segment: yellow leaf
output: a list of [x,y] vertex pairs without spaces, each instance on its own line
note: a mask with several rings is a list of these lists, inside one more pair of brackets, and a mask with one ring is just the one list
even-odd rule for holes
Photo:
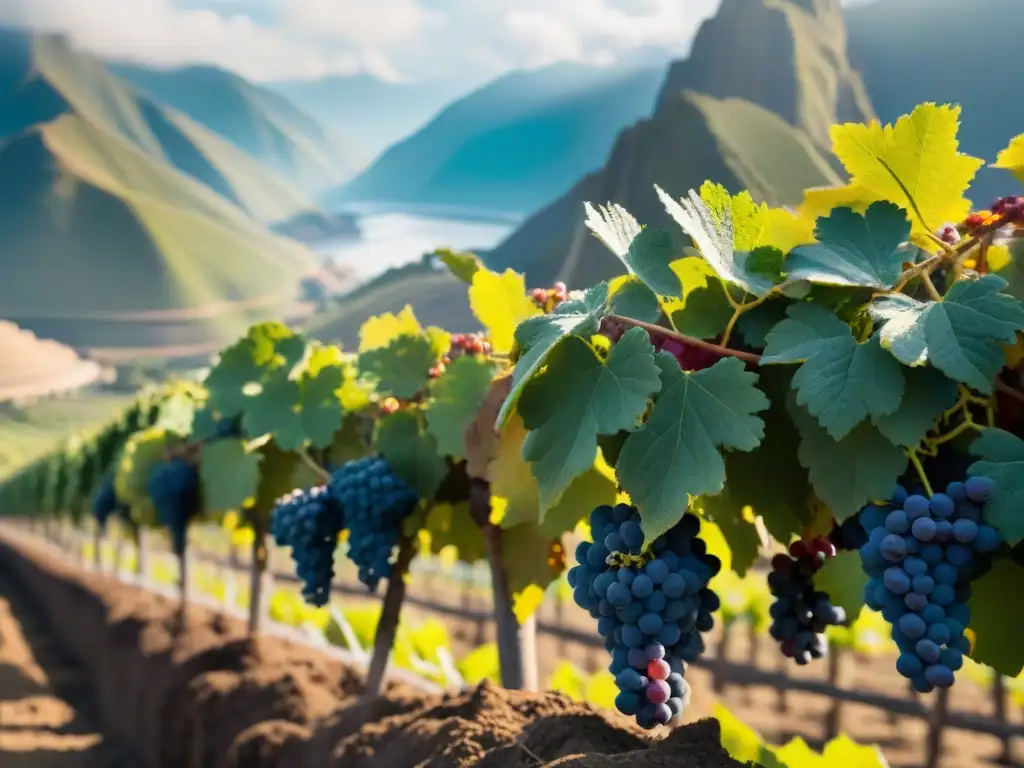
[[759,734],[740,720],[721,704],[716,704],[712,716],[719,722],[722,746],[734,760],[743,763],[753,762],[761,757],[762,747],[762,739]]
[[1013,259],[1012,255],[1008,246],[1000,244],[995,244],[989,247],[986,257],[986,263],[989,272],[998,272],[1011,264]]
[[615,708],[615,699],[619,692],[614,676],[609,671],[598,671],[587,681],[584,693],[584,700],[595,706],[611,710]]
[[858,187],[848,185],[840,187],[816,187],[805,190],[803,202],[799,208],[797,214],[804,226],[814,227],[818,218],[829,215],[834,208],[847,207],[862,214],[873,201],[868,192]]
[[545,597],[545,590],[534,584],[529,584],[525,588],[513,595],[513,610],[518,622],[522,624],[536,612],[544,601]]
[[486,678],[500,685],[500,670],[497,646],[495,643],[488,643],[473,650],[457,663],[458,670],[468,685],[476,685]]
[[732,197],[722,185],[705,182],[700,191],[700,197],[720,221],[727,205],[730,210],[734,233],[734,247],[736,251],[747,252],[763,246],[772,246],[786,253],[799,245],[813,242],[812,228],[802,222],[792,213],[783,209],[769,208],[768,204],[757,204],[746,190]]
[[678,298],[673,298],[662,303],[663,310],[669,317],[674,312],[685,307],[687,297],[695,290],[706,287],[709,280],[715,276],[714,269],[700,256],[688,256],[670,263],[670,267],[678,277],[682,286],[682,295]]
[[1016,137],[1012,140],[1007,148],[1001,151],[992,167],[1008,170],[1019,180],[1024,181],[1024,133]]
[[527,296],[524,276],[509,269],[501,275],[482,268],[474,274],[472,285],[469,290],[470,306],[475,316],[487,330],[490,343],[494,352],[501,354],[510,352],[513,345],[515,328],[523,321],[531,317],[541,314],[541,310]]
[[563,693],[573,699],[579,701],[583,701],[586,679],[585,674],[569,661],[562,661],[557,665],[550,678],[548,687],[550,690]]
[[517,522],[538,521],[540,513],[539,491],[536,480],[528,463],[522,457],[522,446],[527,433],[520,415],[515,411],[501,431],[495,455],[488,467],[488,477],[491,483],[492,494],[505,500],[507,505],[502,512]]
[[834,126],[831,131],[834,151],[851,176],[851,185],[868,201],[887,200],[907,209],[915,232],[921,234],[933,232],[945,223],[962,221],[971,208],[963,195],[984,161],[958,152],[959,107],[926,103],[915,108],[912,114],[899,118],[895,124],[883,126],[878,122]]
[[360,327],[360,342],[359,349],[360,353],[387,346],[393,339],[403,335],[419,335],[423,330],[415,316],[411,305],[406,305],[398,314],[386,313],[371,317]]
[[719,526],[705,519],[701,519],[701,537],[707,546],[707,554],[717,556],[722,564],[721,571],[728,571],[732,570],[731,550]]
[[822,758],[821,765],[830,768],[888,768],[887,762],[876,747],[858,745],[844,733],[826,744]]
[[826,763],[823,757],[817,753],[800,737],[796,737],[788,743],[774,751],[775,757],[789,768],[834,768]]

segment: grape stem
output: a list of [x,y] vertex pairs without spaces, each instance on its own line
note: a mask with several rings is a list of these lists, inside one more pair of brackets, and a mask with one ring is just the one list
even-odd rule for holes
[[642,328],[650,333],[675,340],[692,347],[696,347],[723,357],[734,357],[748,363],[756,365],[760,364],[761,356],[755,353],[745,352],[737,350],[678,333],[667,328],[620,315],[609,315],[606,320],[628,326]]
[[303,447],[298,449],[296,453],[304,463],[312,469],[323,482],[329,482],[332,476],[312,458],[307,449]]
[[916,450],[911,449],[906,452],[910,460],[918,474],[920,479],[929,498],[934,495],[933,490]]
[[376,698],[381,693],[384,678],[396,635],[406,590],[405,577],[415,553],[416,536],[403,536],[400,542],[399,551],[396,562],[392,565],[386,593],[383,601],[381,614],[375,633],[374,646],[363,694],[364,699]]

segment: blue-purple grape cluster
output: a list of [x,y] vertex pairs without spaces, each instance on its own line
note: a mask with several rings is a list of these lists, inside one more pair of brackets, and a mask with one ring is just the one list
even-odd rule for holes
[[344,529],[344,515],[341,507],[325,485],[304,490],[296,490],[279,500],[272,514],[270,532],[276,544],[290,548],[292,558],[296,565],[297,574],[303,583],[302,593],[305,601],[315,606],[324,606],[329,602],[334,574],[334,556],[340,532]]
[[199,477],[196,467],[181,457],[174,457],[170,461],[158,463],[153,469],[147,481],[147,492],[152,501],[161,525],[167,528],[170,534],[174,553],[180,556],[185,552],[187,537],[187,527],[198,512],[200,497],[200,486]]
[[113,514],[117,514],[120,506],[116,493],[112,476],[108,475],[103,480],[93,499],[92,510],[93,516],[101,530],[105,530],[108,519]]
[[597,507],[589,516],[594,543],[582,542],[575,552],[577,563],[567,574],[576,602],[598,620],[598,630],[613,658],[609,667],[620,691],[614,702],[618,711],[632,717],[645,730],[666,724],[681,714],[689,699],[690,689],[684,677],[687,662],[695,660],[705,649],[702,633],[711,630],[720,603],[717,595],[706,587],[722,566],[718,558],[707,554],[704,542],[699,537],[700,519],[687,513],[676,526],[653,542],[646,553],[642,553],[644,537],[637,508],[623,504]]
[[858,517],[869,539],[860,549],[863,570],[871,577],[865,590],[865,601],[873,610],[880,610],[892,627],[892,635],[901,653],[895,667],[920,693],[951,686],[971,643],[964,632],[970,623],[971,582],[984,573],[991,564],[991,555],[1003,545],[1000,531],[985,522],[984,507],[996,484],[988,477],[972,477],[963,482],[951,482],[943,493],[935,493],[930,498],[898,486],[888,503],[868,505]]
[[370,456],[346,463],[332,474],[329,491],[344,510],[345,522],[349,532],[348,555],[358,568],[358,578],[370,591],[375,591],[380,580],[390,578],[392,552],[400,538],[403,521],[416,508],[417,493],[401,479],[384,457]]
[[848,619],[842,607],[833,604],[829,594],[815,589],[814,576],[829,558],[837,556],[837,547],[826,538],[820,537],[810,541],[800,539],[792,543],[787,554],[778,554],[772,560],[772,570],[768,577],[768,585],[775,600],[769,609],[772,622],[769,633],[780,644],[783,655],[802,666],[827,655],[828,644],[825,633],[828,627],[844,625]]

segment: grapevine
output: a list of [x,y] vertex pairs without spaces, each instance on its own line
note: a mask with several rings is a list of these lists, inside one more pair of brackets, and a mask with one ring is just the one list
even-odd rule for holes
[[708,585],[719,565],[697,534],[703,521],[717,524],[741,574],[776,542],[770,579],[772,631],[782,653],[802,665],[826,653],[825,635],[859,614],[864,604],[881,609],[901,653],[895,667],[921,690],[950,685],[967,657],[1015,677],[1024,665],[1024,648],[1001,632],[1000,606],[1024,581],[1024,306],[1019,253],[1024,246],[1024,198],[1010,193],[985,210],[973,210],[964,194],[982,162],[957,150],[958,107],[925,103],[890,127],[846,125],[833,128],[836,154],[850,181],[842,187],[807,190],[795,209],[773,207],[709,181],[678,199],[656,187],[672,229],[645,227],[620,205],[586,205],[586,226],[622,264],[619,277],[592,285],[529,287],[523,274],[494,272],[470,253],[438,252],[437,256],[466,287],[478,330],[456,334],[420,323],[411,307],[369,318],[353,351],[322,343],[280,323],[259,323],[218,355],[203,382],[182,382],[142,394],[118,419],[15,474],[0,490],[6,508],[47,515],[71,514],[114,478],[113,492],[137,526],[170,522],[177,550],[188,520],[237,513],[254,532],[251,628],[256,631],[266,535],[290,549],[310,603],[326,604],[338,555],[350,558],[369,590],[388,582],[366,692],[378,691],[403,600],[406,571],[418,552],[455,548],[463,562],[490,562],[503,684],[523,685],[519,634],[547,588],[566,568],[564,536],[589,521],[592,540],[579,547],[569,579],[607,644],[619,688],[619,707],[646,728],[672,720],[686,700],[685,664],[701,654],[719,602]]

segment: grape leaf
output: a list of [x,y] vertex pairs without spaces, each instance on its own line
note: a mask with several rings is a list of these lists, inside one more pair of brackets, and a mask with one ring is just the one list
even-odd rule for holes
[[688,506],[689,497],[717,493],[724,487],[725,467],[720,447],[751,451],[759,445],[764,435],[764,422],[754,414],[766,409],[770,402],[756,386],[757,374],[745,371],[742,362],[734,358],[722,359],[709,369],[691,373],[683,372],[671,355],[659,352],[655,359],[661,371],[662,386],[651,414],[644,425],[630,435],[623,446],[616,467],[620,484],[638,507],[647,540],[651,541],[671,529],[681,518]]
[[619,205],[599,206],[595,208],[588,201],[584,206],[587,214],[586,225],[625,265],[629,273],[638,277],[658,295],[673,297],[680,296],[682,289],[679,278],[669,265],[681,255],[668,232],[663,230],[641,227],[631,215]]
[[650,323],[656,323],[661,319],[662,311],[658,296],[643,282],[637,277],[628,275],[616,278],[609,284],[610,296],[610,311],[615,314]]
[[[502,433],[495,425],[498,414],[510,391],[512,378],[510,374],[504,373],[494,379],[480,406],[474,419],[466,428],[464,435],[466,450],[466,472],[469,477],[490,481],[489,466],[497,452]],[[521,446],[521,439],[517,445]]]
[[479,257],[472,253],[466,252],[458,252],[447,249],[439,249],[434,252],[434,256],[440,260],[449,270],[454,277],[467,284],[472,285],[474,274],[484,267]]
[[857,514],[862,507],[873,499],[888,498],[901,475],[905,472],[908,461],[901,449],[893,444],[869,422],[863,422],[839,441],[834,440],[811,414],[804,408],[791,402],[789,410],[802,437],[798,451],[798,457],[802,465],[808,469],[811,483],[818,496],[831,510],[839,522]]
[[1009,171],[1019,180],[1024,182],[1024,134],[1020,134],[1014,138],[1006,148],[1000,151],[995,162],[990,167],[1004,169]]
[[147,516],[153,514],[153,505],[147,489],[148,480],[154,467],[165,459],[167,448],[170,442],[170,436],[162,429],[154,427],[133,434],[126,440],[114,468],[114,483],[117,500],[132,508],[133,516],[138,515]]
[[750,251],[737,251],[734,242],[735,233],[732,209],[724,207],[714,212],[696,191],[691,190],[688,197],[678,202],[656,185],[656,190],[668,213],[691,239],[705,260],[712,266],[719,277],[726,282],[739,286],[749,293],[761,297],[775,285],[771,279],[751,269],[749,263]]
[[1015,544],[1024,538],[1024,440],[1002,429],[988,428],[970,446],[970,453],[980,459],[969,467],[970,476],[985,476],[995,481],[996,487],[985,506],[985,515],[988,522],[999,529],[1009,544]]
[[892,287],[899,278],[905,258],[900,246],[910,237],[911,225],[903,210],[889,202],[878,202],[871,205],[863,216],[848,208],[839,208],[832,211],[830,216],[818,219],[815,234],[819,243],[797,247],[791,252],[785,262],[786,277],[791,280],[804,280],[817,284],[870,287],[880,289]]
[[523,443],[528,434],[519,413],[515,412],[501,430],[491,461],[488,465],[486,475],[490,483],[492,497],[502,497],[506,503],[501,525],[510,526],[528,522],[538,522],[541,517],[539,490],[537,481],[522,454]]
[[360,328],[359,334],[360,338],[359,352],[363,353],[375,349],[386,347],[397,338],[404,335],[417,336],[421,334],[423,330],[415,315],[412,305],[406,305],[397,315],[390,313],[384,313],[367,319]]
[[208,444],[203,447],[199,469],[203,487],[204,509],[208,514],[217,514],[239,509],[255,500],[259,486],[260,470],[263,454],[258,451],[247,451],[244,440],[232,439],[221,439]]
[[1012,600],[1012,596],[1024,594],[1024,569],[1011,560],[996,559],[993,563],[991,570],[972,583],[972,595],[968,603],[971,609],[971,628],[977,640],[971,656],[975,661],[992,667],[1002,674],[1015,679],[1024,668],[1024,645],[1018,640],[1024,633],[1024,613],[1017,610],[1008,610],[1008,600]]
[[218,424],[220,420],[213,409],[207,403],[201,407],[197,408],[193,416],[191,432],[189,434],[190,439],[194,441],[205,441],[215,437],[217,433]]
[[282,324],[268,321],[251,327],[246,336],[224,351],[205,379],[204,384],[209,394],[209,405],[223,417],[230,418],[242,414],[248,406],[253,390],[258,391],[258,385],[279,374],[286,376],[302,361],[306,353],[306,341]]
[[283,451],[272,441],[267,441],[258,449],[263,458],[260,464],[259,480],[253,503],[246,507],[245,514],[248,521],[264,529],[268,524],[271,513],[280,498],[298,488],[309,488],[323,482],[322,478],[307,464],[294,453]]
[[608,313],[609,288],[606,283],[600,283],[587,290],[581,298],[563,302],[554,312],[525,320],[515,331],[515,341],[523,351],[515,366],[512,377],[512,386],[498,415],[499,426],[505,422],[515,406],[523,387],[544,364],[549,354],[567,337],[576,334],[589,337],[598,331],[600,322]]
[[546,535],[536,523],[528,523],[502,530],[501,539],[504,569],[507,575],[509,591],[513,599],[513,610],[520,624],[530,617],[543,601],[546,589],[560,574],[564,566],[564,553],[558,540]]
[[363,457],[368,451],[368,438],[366,424],[355,415],[347,414],[343,419],[341,427],[334,435],[330,445],[326,447],[322,459],[325,469],[331,472],[349,461]]
[[528,433],[523,443],[523,457],[530,462],[538,482],[542,507],[548,509],[556,504],[572,480],[593,464],[597,451],[597,436],[635,427],[647,407],[650,397],[661,388],[658,367],[655,363],[653,347],[644,329],[632,328],[612,347],[604,363],[584,340],[574,338],[559,346],[549,358],[546,371],[535,378],[523,390],[518,407]]
[[728,513],[735,517],[742,517],[744,507],[750,506],[763,520],[767,529],[776,540],[786,542],[810,523],[811,516],[807,503],[808,472],[797,459],[797,448],[800,438],[786,407],[792,376],[791,369],[766,367],[760,371],[759,388],[769,397],[770,407],[760,415],[766,425],[764,438],[758,447],[749,452],[731,451],[724,454],[727,483],[722,492],[714,497],[701,496],[701,503],[707,510],[712,504],[712,513],[717,518]]
[[544,534],[556,538],[574,530],[580,521],[587,518],[592,510],[599,506],[616,504],[618,489],[614,474],[599,453],[595,465],[573,480],[558,503],[540,515],[540,529]]
[[440,453],[461,459],[467,454],[465,431],[473,421],[490,387],[496,364],[485,358],[466,355],[462,355],[455,360],[435,382],[432,390],[433,398],[425,410],[428,430],[436,439]]
[[183,391],[176,391],[160,405],[159,415],[155,425],[183,438],[193,433],[193,425],[199,406],[192,393]]
[[834,152],[851,176],[851,184],[838,190],[848,196],[870,201],[884,200],[894,202],[914,214],[913,230],[921,234],[931,233],[944,223],[962,221],[970,209],[970,203],[963,196],[983,161],[960,153],[957,139],[960,107],[929,103],[918,106],[911,115],[900,117],[894,125],[883,126],[879,123],[835,125],[831,131]]
[[375,442],[376,448],[388,461],[397,474],[416,490],[422,499],[431,499],[439,488],[447,472],[447,465],[445,459],[438,450],[437,442],[433,435],[422,429],[419,418],[414,413],[407,411],[398,411],[383,417],[380,421]]
[[737,321],[736,329],[747,345],[755,349],[763,349],[767,342],[767,335],[786,317],[786,313],[791,303],[790,299],[780,298],[767,301],[742,313]]
[[489,341],[494,352],[501,354],[511,351],[517,326],[529,318],[540,315],[543,311],[527,296],[524,276],[508,269],[501,275],[485,269],[480,269],[474,274],[469,293],[470,306],[475,316],[487,331]]
[[987,275],[977,280],[956,282],[941,301],[921,302],[901,294],[881,296],[872,303],[870,310],[873,317],[884,324],[881,333],[882,345],[906,366],[919,366],[928,362],[951,378],[986,394],[992,393],[994,380],[1004,364],[1003,344],[1014,344],[1017,331],[1024,330],[1024,304],[1001,292],[1007,283],[999,276]]
[[793,379],[793,386],[797,391],[797,402],[809,410],[834,439],[842,439],[868,416],[884,416],[897,411],[903,398],[905,383],[902,367],[882,349],[877,336],[860,345],[855,339],[849,326],[825,308],[812,304],[795,304],[787,310],[787,317],[768,336],[762,364],[784,364],[802,362]]
[[672,324],[681,333],[701,339],[714,339],[723,333],[734,313],[726,292],[726,285],[716,277],[711,277],[704,286],[698,287],[686,293],[684,306],[672,313]]
[[933,367],[908,368],[903,372],[906,380],[905,394],[897,411],[887,415],[873,417],[872,421],[878,430],[897,446],[916,447],[936,423],[938,417],[955,404],[958,398],[957,385]]
[[436,555],[447,546],[454,546],[458,551],[459,559],[465,563],[471,564],[484,559],[486,555],[486,546],[481,529],[473,521],[469,513],[469,504],[464,502],[456,505],[445,503],[434,504],[427,513],[423,526],[430,535],[430,552]]
[[359,365],[361,372],[367,372],[377,377],[377,390],[380,394],[393,396],[400,399],[411,399],[422,390],[428,381],[431,368],[436,364],[438,359],[432,344],[424,335],[403,335],[395,338],[387,346],[374,349],[360,354]]
[[839,552],[836,557],[828,559],[824,565],[814,576],[815,590],[828,593],[833,604],[844,609],[850,621],[854,621],[859,616],[864,603],[864,593],[868,578],[861,565],[859,552]]
[[697,503],[702,510],[707,520],[717,526],[726,542],[731,555],[731,570],[743,577],[758,559],[762,541],[755,524],[747,520],[743,513],[743,506],[736,505],[732,499],[727,486],[722,492],[716,495],[700,497]]
[[248,435],[269,434],[283,451],[295,451],[307,445],[317,448],[329,446],[335,433],[341,426],[343,412],[339,395],[343,382],[343,371],[338,353],[330,347],[313,347],[306,367],[296,379],[278,375],[266,382],[260,392],[252,397],[243,417],[243,426]]

